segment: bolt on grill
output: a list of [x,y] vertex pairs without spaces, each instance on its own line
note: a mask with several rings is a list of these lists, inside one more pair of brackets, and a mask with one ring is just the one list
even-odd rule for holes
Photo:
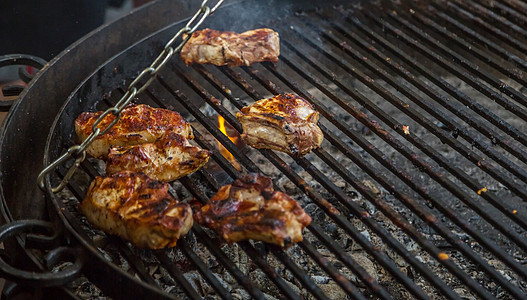
[[[174,183],[172,192],[180,198],[194,198],[204,204],[223,185],[251,171],[270,174],[276,189],[294,195],[305,208],[318,214],[305,232],[305,240],[287,250],[257,242],[241,242],[228,247],[215,235],[196,224],[174,250],[150,251],[138,250],[116,238],[103,236],[104,246],[77,214],[76,205],[84,196],[89,180],[103,173],[94,159],[81,165],[83,174],[67,186],[74,200],[63,199],[66,217],[84,238],[133,276],[143,285],[167,297],[185,295],[193,300],[212,295],[224,299],[283,297],[290,299],[325,299],[344,295],[352,299],[414,297],[418,299],[525,298],[527,289],[526,189],[527,99],[525,83],[527,31],[522,28],[527,21],[527,3],[508,0],[475,2],[455,0],[424,3],[405,1],[398,4],[386,2],[303,11],[258,25],[274,28],[280,33],[282,52],[278,64],[262,64],[234,69],[199,65],[186,67],[175,58],[136,102],[180,111],[193,125],[195,141],[200,147],[214,151],[210,165]],[[325,138],[322,147],[301,158],[237,145],[218,128],[217,115],[240,134],[243,129],[233,114],[250,102],[283,92],[294,92],[311,102],[321,114],[320,126]],[[100,110],[109,107],[123,92],[118,89],[97,105]],[[263,286],[255,280],[251,270],[259,270],[273,286]],[[237,261],[229,250],[233,247],[239,248],[250,268]],[[237,161],[228,160],[218,149],[218,141]],[[160,280],[151,269],[163,270],[169,279]],[[228,285],[216,269],[234,278]],[[65,174],[65,170],[58,170],[54,180],[59,181]],[[206,293],[199,283],[205,283],[212,289]],[[215,259],[214,270],[206,257]],[[191,270],[195,276],[185,276]]]

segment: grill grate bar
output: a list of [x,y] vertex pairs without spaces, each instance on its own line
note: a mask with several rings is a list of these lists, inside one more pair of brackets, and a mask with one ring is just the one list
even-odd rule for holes
[[[197,269],[202,275],[211,285],[216,292],[224,299],[233,299],[232,295],[223,287],[219,281],[211,271],[199,257],[197,256],[184,239],[181,239],[177,242],[180,244],[180,248],[184,254],[197,268]],[[260,292],[258,299],[265,299],[261,293]]]
[[[307,228],[313,233],[334,253],[354,272],[358,274],[362,281],[366,284],[381,297],[384,299],[392,298],[376,281],[371,275],[367,274],[363,268],[359,265],[336,244],[327,237],[318,226],[312,224]],[[203,67],[199,66],[197,68],[203,77],[215,85],[215,87],[222,91],[222,94],[240,108],[244,106],[238,102],[232,96],[223,85],[219,83],[215,77]],[[208,101],[205,99],[211,99],[204,94],[201,96],[209,105],[214,106],[219,104],[213,101]],[[204,89],[195,81],[192,81],[196,86],[195,90],[200,92]],[[240,126],[236,126],[238,122],[236,120],[236,124],[230,124],[234,127],[242,127]],[[302,247],[303,242],[299,243]],[[335,280],[339,279],[334,277]]]
[[159,287],[159,285],[154,279],[148,272],[142,260],[134,253],[130,247],[123,242],[120,238],[111,235],[107,235],[111,243],[117,246],[120,252],[123,256],[130,264],[134,269],[141,279],[145,281],[145,282],[154,286]]
[[[502,4],[498,2],[492,2],[482,1],[481,4],[485,6],[488,9],[495,10],[499,10],[499,14],[505,17],[510,18],[515,18],[519,23],[523,25],[525,22],[527,18],[527,16],[526,16],[520,12],[521,8],[521,6],[517,6],[518,10],[519,11],[515,10],[513,5],[509,6]],[[513,4],[509,1],[503,1],[509,4],[509,3]]]
[[171,261],[164,251],[157,251],[155,254],[157,258],[163,266],[168,272],[179,284],[185,292],[188,297],[194,300],[198,300],[202,299],[202,298],[182,274],[181,270]]
[[[519,51],[527,52],[527,45],[519,41],[513,37],[496,27],[492,25],[473,15],[473,14],[450,2],[448,2],[447,7],[454,13],[465,18],[474,23],[476,23],[487,31],[491,32],[495,36],[512,46],[516,47]],[[441,13],[441,17],[444,19],[452,19],[442,12],[436,11],[437,13]],[[515,62],[519,57],[514,56],[510,58]],[[506,52],[501,50],[499,51],[495,51],[502,55]],[[491,48],[502,48],[500,47],[495,47],[494,42]],[[470,35],[473,35],[464,29],[462,30]],[[519,64],[524,65],[521,61]],[[504,58],[509,59],[509,56]],[[523,79],[521,83],[525,82]],[[457,26],[458,28],[461,26]],[[478,56],[480,55],[476,53]]]
[[[367,164],[362,162],[359,156],[330,134],[327,139],[334,144],[358,165],[377,181],[381,183],[383,187],[404,203],[438,232],[440,232],[452,245],[457,246],[461,241],[450,234],[448,230],[439,228],[435,224],[437,221],[432,214],[420,212],[421,208],[413,208],[415,200],[400,192],[395,188],[393,184],[388,181],[385,176],[379,175],[372,167]],[[422,195],[426,200],[431,202],[440,211],[447,217],[455,222],[460,228],[464,230],[476,239],[481,244],[497,257],[501,259],[518,273],[525,277],[527,273],[524,267],[523,267],[511,257],[498,248],[484,237],[480,233],[476,231],[465,221],[456,216],[451,210],[445,207],[434,198],[432,198],[428,195]],[[338,173],[350,183],[357,180],[348,170],[342,168],[338,168],[338,162],[323,150],[318,150],[317,154],[328,164],[335,168]],[[370,201],[379,201],[377,199]]]
[[324,293],[306,272],[305,272],[295,263],[291,259],[282,249],[278,247],[273,245],[269,245],[269,247],[273,253],[295,276],[312,294],[314,296],[319,299],[327,299],[327,297]]
[[332,278],[336,279],[342,279],[338,280],[339,284],[347,294],[352,295],[354,299],[367,299],[363,295],[358,292],[357,288],[338,272],[338,271],[329,261],[329,260],[324,257],[306,240],[298,245],[310,256],[315,260],[321,262],[321,266],[327,274],[330,274]]
[[[417,50],[442,67],[448,70],[462,79],[484,95],[494,100],[505,108],[519,117],[527,121],[527,113],[525,110],[494,91],[482,83],[473,76],[454,65],[448,60],[442,57],[416,40],[409,37],[399,29],[398,29],[391,24],[383,20],[376,19],[377,22],[395,34],[400,37]],[[411,30],[416,34],[432,45],[435,49],[439,49],[451,56],[454,60],[473,72],[477,73],[485,79],[489,79],[489,83],[498,89],[506,87],[507,85],[491,76],[478,71],[474,65],[425,33],[421,29],[405,20],[396,16],[393,12],[386,14],[390,17]],[[376,17],[368,11],[367,16],[372,20]],[[523,96],[519,99],[525,98]]]
[[[524,16],[527,15],[527,4],[523,3],[519,1],[511,0],[500,0],[503,2],[509,7],[510,7],[514,9]],[[506,6],[499,3],[493,3],[498,7],[506,7]]]
[[[268,277],[272,279],[276,286],[290,299],[301,299],[287,284],[281,277],[277,275],[274,269],[270,267],[257,251],[248,243],[239,243],[240,246],[263,271]],[[255,286],[253,282],[231,263],[232,264],[223,264],[237,279],[245,288],[249,287],[251,296],[258,299],[265,299],[265,298],[261,291]],[[201,227],[197,227],[194,232],[199,239],[203,239],[203,243],[207,246],[214,255],[224,261],[228,261],[228,257],[217,247],[218,243],[214,244],[213,240],[207,235]]]
[[[392,44],[388,42],[377,34],[364,28],[360,22],[356,19],[352,20],[359,28],[369,35],[378,43],[388,48],[399,57],[401,57],[407,63],[413,63],[413,60]],[[518,218],[518,216],[513,213],[513,209],[509,207],[500,200],[499,200],[491,193],[482,193],[481,196],[492,203],[511,219],[526,228],[527,226],[523,218]],[[460,175],[450,168],[450,165],[443,165],[448,171],[454,174],[464,182],[468,186],[475,190],[479,189],[479,185],[473,180],[467,176]],[[471,100],[449,84],[442,80],[438,81],[433,82],[439,85],[446,90],[452,95],[461,95],[463,96],[457,100],[463,99],[461,100],[471,101]],[[428,79],[433,80],[438,77],[432,76],[425,68],[423,65],[415,63],[412,66],[417,68],[423,76],[427,76]],[[467,106],[474,107],[478,107],[479,103],[472,103],[463,101]],[[510,125],[506,125],[515,131],[516,129]]]
[[[331,205],[301,179],[295,173],[289,166],[271,151],[261,150],[260,152],[284,173],[322,209],[341,226],[373,256],[395,277],[399,279],[403,284],[411,289],[417,289],[411,292],[418,297],[424,299],[429,298],[417,286],[402,273],[384,253],[380,254],[356,229],[354,229],[348,221],[340,215],[333,213],[334,209]],[[235,83],[246,91],[254,99],[261,99],[261,97],[251,85],[241,78],[239,74],[227,68],[218,68],[225,74],[232,79]],[[393,244],[396,243],[400,251],[406,251],[403,246],[399,244],[392,236],[389,243]],[[406,257],[413,261],[414,263],[419,264],[412,255],[406,252]],[[233,98],[234,103],[239,109],[245,105]],[[379,232],[383,230],[375,223],[375,231]],[[390,236],[384,230],[380,236]],[[215,128],[212,124],[211,133],[215,136],[217,135],[213,132]],[[201,112],[194,110],[192,114]],[[356,211],[357,215],[361,215],[360,211]],[[236,153],[230,152],[234,155]]]
[[[462,128],[462,127],[436,111],[433,107],[424,103],[415,95],[404,86],[399,85],[383,70],[381,70],[377,67],[372,67],[368,59],[363,63],[369,65],[371,70],[375,71],[383,79],[397,88],[398,91],[406,95],[414,102],[431,114],[436,117],[442,122],[452,128]],[[362,47],[375,53],[381,62],[386,62],[386,66],[392,66],[401,75],[425,91],[434,96],[434,100],[441,98],[424,87],[424,83],[410,75],[410,73],[401,66],[390,60],[385,56],[380,55],[378,51],[374,49],[372,45],[366,43],[362,43]],[[466,195],[459,199],[461,199],[487,220],[506,235],[510,233],[510,229],[504,227],[504,225],[490,217],[485,211],[481,209]],[[331,75],[311,59],[307,57],[293,48],[289,47],[297,54],[304,59],[310,61],[312,66],[329,78]],[[525,240],[514,233],[511,233],[515,236],[509,236],[518,243],[522,245],[527,250],[527,244]],[[330,38],[332,42],[338,45],[340,44],[345,52],[351,54],[349,45],[341,43],[333,38]],[[513,214],[512,209],[502,208],[501,210],[520,220],[517,215]],[[463,128],[459,131],[461,136],[469,135]],[[494,205],[502,205],[497,199],[493,199]],[[337,83],[342,90],[347,90],[347,87]],[[476,141],[469,136],[469,142]],[[487,148],[490,146],[486,145],[482,148]],[[527,223],[523,226],[527,228]],[[480,143],[478,140],[475,144]],[[425,121],[425,125],[429,125]],[[350,36],[355,34],[350,33]],[[446,105],[449,105],[447,101]]]
[[[465,148],[465,153],[472,153],[469,155],[464,155],[487,173],[492,176],[513,191],[518,195],[524,198],[522,199],[527,199],[527,191],[524,187],[519,185],[515,183],[507,176],[488,163],[484,160],[478,159],[479,156],[472,154],[476,154]],[[392,25],[386,25],[386,29],[387,28]]]
[[[452,103],[448,98],[441,96],[439,92],[434,88],[417,78],[406,69],[383,54],[372,45],[362,39],[352,32],[346,33],[341,26],[331,23],[332,28],[338,31],[358,44],[364,50],[375,56],[382,63],[419,89],[468,124],[492,140],[493,144],[499,145],[510,153],[514,155],[523,162],[527,164],[527,153],[523,150],[512,144],[507,139],[479,120],[473,118],[461,107]],[[487,146],[481,146],[481,141],[476,138],[461,125],[447,117],[442,112],[438,111],[426,103],[406,86],[396,83],[391,76],[387,76],[385,70],[374,67],[367,60],[365,63],[368,67],[382,78],[393,86],[397,86],[399,91],[449,128],[454,128],[458,129],[459,134],[469,142],[473,142],[473,140],[480,150],[486,153],[491,152],[495,152]],[[342,50],[351,55],[353,51],[351,47],[347,44],[339,43],[335,36],[321,33],[326,37],[335,45],[341,45]],[[425,69],[422,65],[418,67]]]
[[[384,63],[398,74],[406,79],[413,84],[418,87],[424,92],[435,100],[448,108],[455,113],[458,112],[458,109],[452,107],[450,102],[445,100],[442,96],[438,95],[438,91],[433,91],[430,87],[409,73],[406,69],[394,62],[388,59],[388,57],[383,55],[371,45],[367,43],[361,43],[361,46],[371,52],[377,57],[379,61]],[[441,113],[421,102],[420,98],[408,97],[412,100],[417,103],[417,104],[450,128],[459,128],[458,133],[463,137],[471,135],[463,127],[447,118]],[[512,213],[513,209],[502,205],[501,201],[498,201],[492,194],[490,202],[510,218],[527,228],[527,225],[519,216]],[[511,149],[507,147],[511,144],[506,140],[492,131],[488,131],[491,136],[501,142],[497,143],[515,154],[520,154],[519,157],[523,157],[523,151],[514,147]],[[488,127],[486,129],[482,123],[479,127],[479,122],[472,119],[465,113],[459,110],[460,113],[467,118],[467,122],[477,128],[487,132]],[[406,87],[402,86],[398,86],[399,91],[405,93]],[[390,82],[390,78],[382,76],[385,73],[378,73],[386,80]],[[356,38],[352,32],[350,35],[351,36],[358,41],[362,41]],[[467,204],[476,209],[480,209],[475,205]],[[499,225],[493,224],[498,228],[500,228],[500,223],[496,223]],[[343,47],[346,52],[348,52],[347,47]],[[466,197],[462,197],[459,199],[469,199]],[[334,27],[338,30],[339,30],[339,27]]]
[[407,64],[411,65],[415,69],[419,71],[419,73],[466,106],[470,108],[481,116],[486,120],[490,122],[523,144],[527,146],[527,136],[508,123],[491,112],[480,104],[476,102],[444,80],[430,73],[425,66],[417,62],[406,54],[400,49],[373,31],[369,30],[356,18],[351,18],[349,21],[356,25],[361,30],[369,36],[372,40],[388,49],[399,58],[403,60]]
[[[422,23],[427,25],[456,43],[479,59],[508,76],[512,79],[524,85],[527,83],[522,77],[521,72],[512,68],[508,68],[483,51],[473,46],[459,37],[452,35],[454,34],[430,19],[430,14],[435,15],[457,27],[456,31],[460,31],[476,40],[480,41],[495,53],[499,54],[502,58],[513,61],[517,67],[527,71],[527,62],[488,39],[477,33],[473,30],[457,21],[444,13],[433,8],[429,8],[427,13],[429,17],[425,17],[417,12],[412,15]],[[470,63],[466,61],[460,56],[456,54],[452,57],[459,63],[469,66],[470,70],[485,80],[523,105],[527,103],[526,97],[509,86],[503,86],[503,83],[496,83],[500,81],[494,78]],[[512,41],[509,40],[508,43],[519,44],[518,48],[527,48],[525,44],[521,43],[516,40]],[[453,4],[451,5],[455,9],[461,9]]]
[[[469,286],[476,292],[482,295],[488,294],[488,292],[480,286],[480,285],[449,261],[437,260],[443,264],[454,274]],[[436,259],[439,255],[439,249],[435,248],[435,246],[429,244],[427,240],[420,236],[420,234],[416,231],[409,224],[403,223],[400,227],[408,233],[425,249]],[[459,241],[454,241],[453,244],[457,246],[459,245],[461,250],[478,264],[485,263],[481,258],[474,253],[469,247]],[[522,294],[513,286],[509,286],[508,281],[487,265],[483,268],[502,284],[508,285],[513,294]],[[335,188],[330,188],[333,184],[328,180],[327,182],[321,181],[320,177],[310,172],[314,169],[304,165],[301,161],[300,163],[312,176],[317,177],[318,181],[324,185],[326,189],[331,190],[335,193]],[[315,103],[318,102],[305,91],[298,88],[296,89],[292,86],[299,86],[292,84],[290,88],[294,89],[297,93],[310,100],[318,107],[321,107]],[[279,79],[285,82],[285,77],[281,74],[276,74]],[[382,211],[392,219],[386,211],[385,207],[379,207]],[[401,218],[394,217],[399,224],[395,224],[399,226],[401,223]],[[443,234],[448,234],[449,230],[443,229]],[[437,224],[427,220],[432,226]],[[304,160],[304,163],[309,164],[308,160]],[[329,134],[329,132],[325,131],[325,135]],[[454,240],[456,239],[451,237],[450,241]],[[318,108],[322,111],[325,111],[325,109]],[[339,193],[335,194],[340,198]],[[302,74],[304,78],[306,74]],[[283,57],[281,59],[285,61]],[[435,229],[440,229],[439,227]]]
[[510,21],[506,18],[493,12],[478,4],[471,1],[453,0],[458,4],[464,6],[468,9],[476,12],[485,18],[490,20],[496,24],[502,24],[508,27],[512,30],[526,38],[527,36],[527,31],[523,28],[517,25]]

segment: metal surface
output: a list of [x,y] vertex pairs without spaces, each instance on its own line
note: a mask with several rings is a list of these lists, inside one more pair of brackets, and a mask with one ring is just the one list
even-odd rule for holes
[[[523,299],[527,288],[526,249],[526,188],[525,89],[522,75],[524,30],[515,24],[527,21],[523,10],[509,1],[497,1],[501,6],[480,5],[472,1],[402,2],[398,4],[383,1],[373,4],[327,6],[321,9],[309,9],[310,3],[303,3],[298,7],[276,2],[259,5],[260,15],[242,15],[239,10],[225,7],[204,25],[214,28],[236,30],[267,26],[280,32],[282,50],[280,62],[233,69],[198,65],[187,68],[175,57],[136,101],[177,110],[192,123],[198,146],[214,151],[210,166],[178,181],[182,189],[204,204],[224,182],[216,169],[230,181],[248,172],[272,172],[276,190],[287,191],[284,182],[290,183],[302,198],[304,206],[315,206],[321,215],[305,231],[306,240],[288,250],[259,243],[244,242],[236,244],[249,259],[248,264],[262,272],[281,296],[290,299],[327,299],[331,292],[301,265],[295,256],[308,259],[346,295],[351,299],[413,297],[418,299],[441,298]],[[243,130],[233,114],[251,101],[282,92],[294,92],[311,102],[322,115],[320,126],[325,136],[323,146],[305,157],[290,157],[273,151],[240,148],[221,132],[212,116],[221,115],[238,134]],[[151,49],[162,48],[162,41],[176,30],[177,24],[146,39],[105,63],[74,91],[57,116],[49,138],[45,160],[49,163],[73,144],[73,121],[82,111],[111,108],[125,93],[125,81],[133,78],[157,53]],[[173,298],[150,273],[140,251],[113,237],[105,237],[131,268],[126,272],[104,258],[103,251],[89,235],[70,201],[50,193],[53,205],[66,226],[85,248],[92,263],[85,271],[88,277],[113,297],[154,297]],[[250,297],[263,299],[268,291],[237,263],[218,237],[196,224],[177,247],[187,263],[219,298],[235,298],[195,249],[205,249]],[[186,266],[173,260],[169,249],[151,253],[186,296],[195,300],[206,296],[184,274]],[[83,199],[89,181],[102,173],[93,160],[80,165],[82,176],[70,182],[67,187],[75,203]],[[379,267],[382,277],[368,269],[342,244],[333,238],[334,232],[329,225],[334,225],[341,236],[346,236]],[[60,169],[45,182],[48,190],[65,176],[67,169]],[[469,30],[470,25],[491,23],[495,31]],[[215,144],[216,140],[231,153],[237,163],[227,160]],[[241,11],[254,11],[255,1],[245,1],[240,4]],[[512,42],[506,45],[498,44],[503,38]],[[294,289],[290,282],[297,282],[300,289]],[[355,278],[343,273],[348,268]],[[220,20],[237,20],[231,24]],[[506,13],[510,20],[499,16]]]

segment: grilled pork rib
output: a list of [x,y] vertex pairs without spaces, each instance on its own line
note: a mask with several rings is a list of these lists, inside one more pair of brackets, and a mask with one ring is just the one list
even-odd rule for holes
[[106,177],[97,177],[90,186],[85,199],[80,203],[79,207],[88,220],[97,227],[108,233],[117,235],[139,247],[155,249],[166,247],[174,247],[178,239],[189,231],[193,224],[192,210],[188,204],[180,203],[168,194],[169,185],[149,178],[144,174],[125,171]]
[[226,65],[231,67],[244,65],[248,66],[254,63],[266,61],[277,62],[280,54],[279,37],[278,33],[270,29],[263,28],[244,32],[240,34],[233,32],[208,29],[194,32],[189,40],[182,49],[180,55],[184,62],[188,65],[195,63],[203,64],[208,63],[220,66]]
[[154,143],[150,143],[125,147],[118,146],[111,148],[106,164],[106,171],[107,175],[126,170],[144,173],[153,179],[166,182],[169,182],[194,172],[203,166],[209,159],[211,152],[191,145],[186,138],[172,131],[168,131]]
[[249,174],[244,177],[236,180],[230,185],[222,186],[210,202],[193,214],[197,222],[212,229],[230,243],[249,239],[258,240],[286,247],[303,240],[302,233],[303,228],[309,225],[311,221],[311,217],[307,215],[297,202],[286,194],[273,190],[273,185],[269,178],[259,174]]
[[260,100],[247,107],[242,108],[241,113],[236,114],[237,119],[241,122],[243,129],[242,140],[247,144],[256,148],[261,148],[272,149],[288,153],[294,155],[303,155],[320,146],[323,140],[323,133],[317,125],[319,114],[313,108],[311,104],[304,99],[292,94],[285,94],[281,95],[277,95],[271,98]]
[[[191,125],[176,112],[167,109],[153,108],[147,105],[140,104],[129,106],[122,111],[120,119],[107,133],[95,139],[91,145],[87,148],[87,152],[95,158],[105,158],[108,154],[109,150],[111,146],[122,146],[135,145],[147,143],[152,143],[168,130],[172,130],[191,140],[193,136]],[[92,127],[96,120],[104,112],[100,111],[95,113],[87,112],[82,113],[75,121],[75,127],[76,133],[82,143],[92,132]],[[108,114],[97,128],[103,129],[115,119],[114,114]]]

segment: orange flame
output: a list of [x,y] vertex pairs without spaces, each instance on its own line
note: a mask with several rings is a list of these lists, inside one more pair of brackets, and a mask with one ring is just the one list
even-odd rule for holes
[[[240,171],[241,167],[230,152],[218,141],[219,149],[220,147],[220,152],[236,169]],[[225,120],[222,116],[218,115],[218,123],[220,131],[226,136],[236,145],[238,140],[238,137],[234,136],[230,136],[227,131],[225,124]]]

